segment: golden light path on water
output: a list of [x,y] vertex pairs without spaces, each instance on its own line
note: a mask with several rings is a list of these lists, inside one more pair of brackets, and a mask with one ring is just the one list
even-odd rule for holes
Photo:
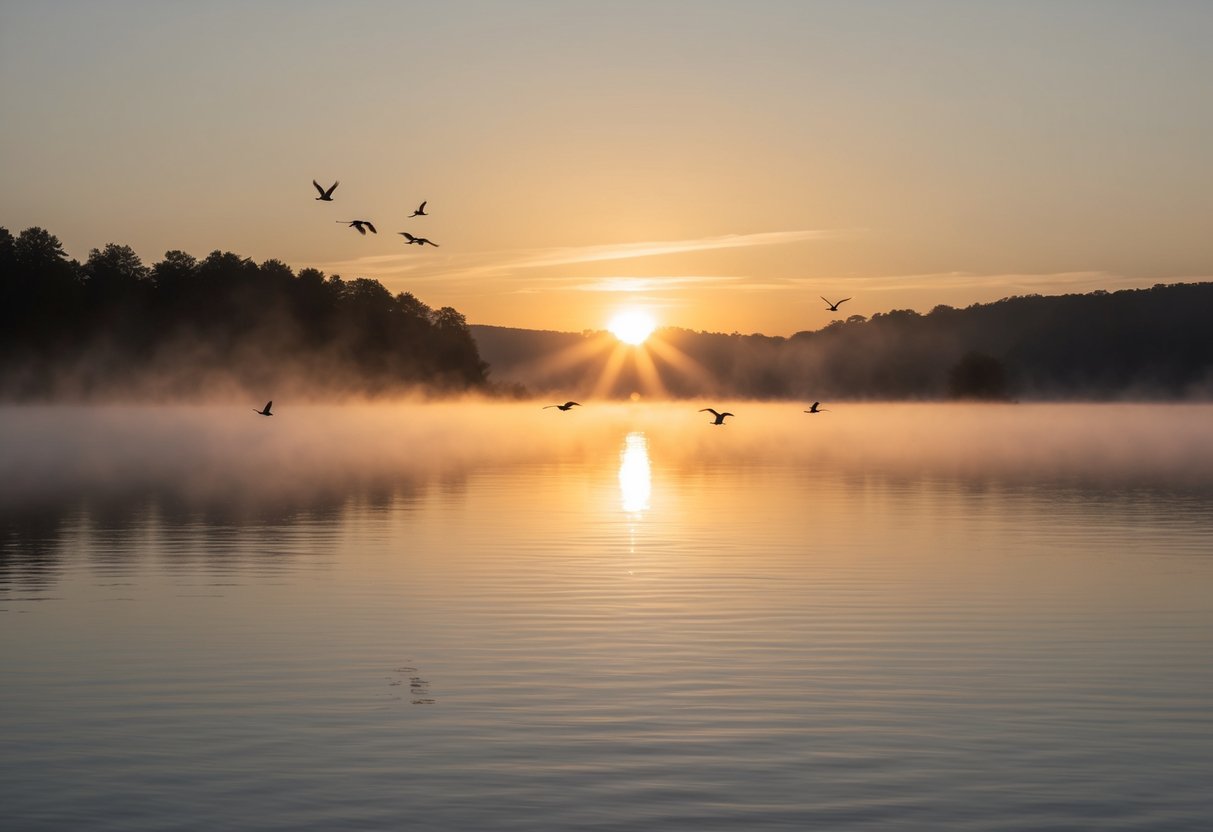
[[649,509],[651,492],[651,471],[646,437],[643,432],[633,431],[626,436],[621,454],[621,462],[618,476],[620,485],[622,511],[636,516]]

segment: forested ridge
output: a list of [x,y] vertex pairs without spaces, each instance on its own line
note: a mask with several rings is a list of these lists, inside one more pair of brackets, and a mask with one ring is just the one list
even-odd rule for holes
[[1213,283],[1193,283],[1084,294],[1017,296],[961,309],[940,305],[924,315],[904,309],[835,323],[819,331],[798,333],[789,340],[802,354],[820,356],[816,371],[829,388],[864,396],[993,398],[1018,396],[1049,399],[1164,399],[1209,398],[1213,393]]
[[[1213,283],[1188,283],[1112,292],[1050,296],[1017,296],[960,309],[941,305],[924,314],[909,309],[842,318],[819,330],[799,332],[789,337],[701,332],[675,328],[661,329],[651,337],[680,352],[683,360],[671,361],[669,349],[645,348],[667,394],[678,397],[724,396],[764,399],[858,399],[889,400],[923,399],[1168,400],[1213,398]],[[602,333],[549,333],[474,326],[472,330],[499,380],[520,383],[532,389],[580,394],[602,377],[615,341]],[[633,362],[624,362],[607,393],[618,398],[651,388]],[[597,339],[603,347],[591,360],[569,366],[541,360],[546,353],[578,354],[577,343]]]
[[307,267],[296,273],[278,259],[258,263],[230,252],[215,251],[200,260],[179,250],[148,267],[129,246],[114,244],[92,250],[83,264],[69,258],[57,237],[40,228],[29,228],[16,235],[0,227],[0,395],[9,400],[143,397],[200,398],[248,394],[256,399],[399,393],[417,389],[446,392],[485,388],[487,372],[463,315],[449,306],[434,310],[407,291],[393,296],[379,281],[367,278],[345,279]]
[[[616,341],[605,333],[565,333],[468,326],[463,315],[449,306],[434,310],[407,291],[393,295],[375,279],[345,279],[308,268],[296,272],[277,259],[256,263],[231,252],[214,251],[201,260],[175,250],[148,267],[129,246],[114,244],[92,250],[83,264],[67,257],[58,238],[38,227],[14,235],[0,227],[0,397],[9,400],[250,397],[255,400],[490,390],[488,360],[503,391],[584,395],[593,390],[615,397],[654,392],[633,363],[625,361],[608,390],[598,385]],[[1213,399],[1213,283],[1187,283],[1082,295],[1022,296],[962,308],[939,306],[924,314],[909,309],[854,316],[787,337],[714,333],[668,328],[653,335],[683,358],[672,362],[667,351],[646,349],[666,395],[793,399]],[[602,345],[582,362],[550,361],[587,339]]]

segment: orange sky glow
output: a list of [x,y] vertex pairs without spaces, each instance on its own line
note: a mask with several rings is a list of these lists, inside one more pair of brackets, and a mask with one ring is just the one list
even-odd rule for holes
[[[26,4],[0,2],[0,100],[7,122],[0,139],[0,226],[45,226],[79,259],[109,242],[128,243],[150,264],[174,248],[202,257],[214,249],[383,282],[392,292],[411,291],[430,306],[455,306],[473,323],[579,332],[606,329],[621,311],[644,311],[660,326],[787,335],[851,315],[992,301],[1006,296],[1114,290],[1212,278],[1213,106],[1205,85],[1213,73],[1213,7],[1200,4],[847,3],[639,4],[350,3]],[[340,181],[332,203],[315,201],[311,180]],[[371,218],[381,233],[363,236],[336,221]],[[427,237],[439,247],[405,246],[399,230]],[[831,313],[820,297],[854,299]],[[425,199],[428,217],[408,216]]]

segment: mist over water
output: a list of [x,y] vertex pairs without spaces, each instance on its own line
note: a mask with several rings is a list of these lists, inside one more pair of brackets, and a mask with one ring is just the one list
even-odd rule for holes
[[[1213,811],[1205,774],[1213,765],[1213,666],[1207,661],[1213,602],[1213,406],[824,404],[830,412],[808,415],[804,404],[595,402],[564,413],[535,403],[465,401],[307,405],[276,399],[272,418],[244,406],[0,407],[0,803],[16,829],[98,828],[423,829],[1202,829]],[[713,426],[700,406],[734,411],[726,426]]]
[[321,404],[276,403],[274,417],[257,417],[252,405],[11,406],[0,408],[0,506],[61,499],[70,494],[108,494],[142,491],[186,500],[292,498],[370,486],[464,474],[474,469],[575,459],[584,462],[610,459],[626,434],[639,433],[664,464],[680,467],[791,465],[825,476],[859,473],[907,477],[951,476],[983,480],[1083,480],[1095,488],[1140,484],[1207,484],[1213,480],[1213,405],[1097,405],[834,404],[821,414],[804,414],[801,404],[728,404],[737,415],[718,427],[699,408],[721,403],[593,403],[566,413],[541,409],[543,402],[493,403],[470,399],[464,401]]

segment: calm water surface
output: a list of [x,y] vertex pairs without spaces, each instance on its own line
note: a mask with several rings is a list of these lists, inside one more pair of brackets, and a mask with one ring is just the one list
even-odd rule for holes
[[1213,815],[1213,408],[846,406],[810,418],[793,405],[735,405],[736,422],[712,428],[692,405],[608,406],[567,414],[523,406],[283,407],[271,421],[231,408],[0,408],[0,826],[15,829],[690,829],[1206,830]]

